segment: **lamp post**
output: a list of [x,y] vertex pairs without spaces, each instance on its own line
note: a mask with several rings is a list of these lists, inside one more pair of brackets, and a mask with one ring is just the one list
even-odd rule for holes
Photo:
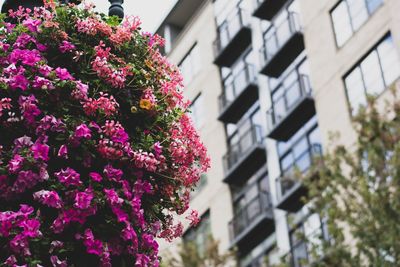
[[[2,14],[3,13],[7,13],[9,9],[16,10],[17,10],[19,6],[32,9],[35,7],[43,6],[43,0],[5,0],[1,9]],[[117,16],[122,19],[124,16],[124,10],[122,6],[122,5],[124,1],[122,0],[110,0],[108,1],[112,4],[111,5],[109,9],[109,16],[113,15]],[[81,0],[60,0],[61,2],[66,4],[69,3],[73,3],[77,4],[81,2]]]

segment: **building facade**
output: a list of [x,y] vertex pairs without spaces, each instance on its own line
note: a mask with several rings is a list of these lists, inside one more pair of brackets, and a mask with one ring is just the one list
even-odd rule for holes
[[[202,250],[208,233],[220,242],[221,251],[236,248],[239,267],[258,267],[276,263],[284,256],[294,267],[301,266],[303,258],[312,261],[309,244],[298,236],[307,236],[309,241],[328,236],[323,218],[309,212],[309,207],[301,200],[307,191],[297,177],[299,173],[306,173],[323,152],[329,148],[331,133],[340,133],[339,142],[350,146],[356,138],[350,118],[365,103],[367,95],[385,95],[386,89],[400,77],[399,51],[400,37],[399,19],[400,0],[294,0],[282,1],[260,0],[180,0],[157,31],[168,41],[164,51],[172,61],[180,66],[187,88],[184,93],[192,102],[192,116],[209,151],[212,161],[212,168],[203,178],[193,195],[192,206],[204,216],[199,227],[186,230],[183,240],[193,240]],[[163,251],[170,252],[175,246],[169,246]]]

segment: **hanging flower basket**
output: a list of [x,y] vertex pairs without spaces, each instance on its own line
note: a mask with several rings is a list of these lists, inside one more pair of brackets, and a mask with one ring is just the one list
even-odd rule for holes
[[[67,6],[51,3],[33,10],[21,8],[0,19],[0,261],[0,266],[159,266],[157,237],[169,240],[182,234],[182,224],[174,221],[173,214],[182,214],[188,209],[189,193],[209,164],[205,149],[187,114],[188,104],[182,96],[182,78],[177,68],[169,63],[157,50],[163,43],[161,37],[140,31],[140,20],[135,17],[126,18],[120,25],[118,18],[94,13],[89,5],[82,9],[71,5]],[[196,223],[196,211],[189,216]]]

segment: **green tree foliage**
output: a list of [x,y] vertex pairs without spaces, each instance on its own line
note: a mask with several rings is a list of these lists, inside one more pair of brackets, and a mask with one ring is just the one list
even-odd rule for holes
[[314,248],[314,253],[323,251],[313,265],[318,267],[333,266],[354,267],[366,266],[380,267],[399,266],[400,260],[400,104],[393,89],[393,98],[386,103],[370,98],[366,107],[361,109],[357,116],[353,118],[354,128],[357,134],[357,139],[354,146],[348,147],[340,145],[332,147],[328,154],[324,156],[324,163],[316,169],[318,173],[318,179],[306,179],[305,183],[309,189],[309,198],[318,213],[327,220],[330,240],[323,243],[322,247]]
[[212,236],[209,236],[207,242],[204,253],[199,249],[195,242],[184,242],[179,246],[178,255],[179,256],[175,257],[170,255],[164,255],[163,258],[162,267],[225,267],[232,266],[231,263],[234,262],[234,252],[221,253],[219,249],[219,241],[215,240]]

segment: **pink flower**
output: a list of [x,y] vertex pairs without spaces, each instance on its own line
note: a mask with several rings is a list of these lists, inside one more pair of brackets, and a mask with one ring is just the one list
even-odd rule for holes
[[45,144],[42,144],[38,142],[35,142],[33,146],[31,148],[32,153],[33,151],[33,155],[34,159],[39,160],[48,161],[49,159],[48,152],[49,154],[49,146]]
[[23,166],[24,158],[21,156],[17,154],[15,155],[14,155],[13,159],[10,160],[8,167],[9,172],[11,173],[15,173],[19,171],[22,167]]
[[87,126],[86,124],[82,124],[78,126],[77,127],[75,131],[74,136],[75,137],[79,139],[81,138],[90,139],[91,137],[91,131]]
[[59,49],[62,53],[71,52],[75,49],[75,45],[73,45],[73,44],[69,42],[64,40],[60,46],[59,45]]
[[87,209],[90,205],[93,198],[94,197],[93,192],[91,189],[87,189],[83,192],[80,192],[76,193],[74,207],[80,209]]
[[23,25],[29,29],[29,31],[34,32],[38,32],[38,28],[40,24],[41,26],[41,22],[40,20],[36,20],[31,18],[29,18],[25,19],[22,23]]
[[68,159],[68,149],[66,145],[62,145],[59,149],[58,154],[57,153],[58,157],[60,157],[66,159]]
[[68,264],[66,260],[62,261],[57,257],[58,256],[53,255],[51,257],[50,255],[50,260],[52,264],[53,267],[68,267]]
[[74,80],[74,79],[68,71],[67,69],[58,67],[58,68],[55,69],[56,74],[59,79],[62,80]]
[[195,227],[201,220],[201,219],[198,214],[198,211],[194,210],[190,211],[192,212],[185,218],[188,219],[190,221],[190,225],[191,227]]
[[90,229],[86,229],[83,237],[84,241],[83,242],[87,249],[87,253],[96,255],[100,256],[103,252],[103,245],[101,241],[95,239],[93,233]]
[[51,81],[45,78],[38,76],[37,75],[34,79],[32,86],[33,88],[46,90],[50,90],[54,89],[54,86]]
[[53,191],[41,190],[37,192],[36,191],[33,195],[33,198],[42,204],[49,206],[47,207],[52,207],[58,209],[60,209],[63,205],[63,203],[57,192]]
[[111,206],[118,205],[118,206],[122,204],[124,201],[123,199],[118,196],[117,192],[113,189],[105,189],[103,190],[106,195],[106,199],[107,199]]
[[41,65],[39,68],[39,72],[43,75],[47,77],[51,72],[53,69],[53,68],[47,65]]
[[33,238],[40,237],[42,234],[39,229],[41,224],[40,224],[39,220],[35,219],[27,219],[29,220],[24,220],[20,222],[18,226],[22,228],[23,228],[23,230],[22,234],[27,237]]
[[28,86],[29,86],[29,82],[27,78],[22,74],[18,74],[16,75],[11,77],[8,83],[12,90],[13,89],[20,89],[24,91],[27,90]]
[[102,178],[102,177],[99,173],[95,172],[90,172],[89,175],[92,180],[96,182],[101,182]]
[[59,181],[67,186],[78,186],[82,184],[82,183],[80,180],[80,174],[75,171],[74,169],[67,167],[67,168],[55,173],[55,175],[59,180]]

